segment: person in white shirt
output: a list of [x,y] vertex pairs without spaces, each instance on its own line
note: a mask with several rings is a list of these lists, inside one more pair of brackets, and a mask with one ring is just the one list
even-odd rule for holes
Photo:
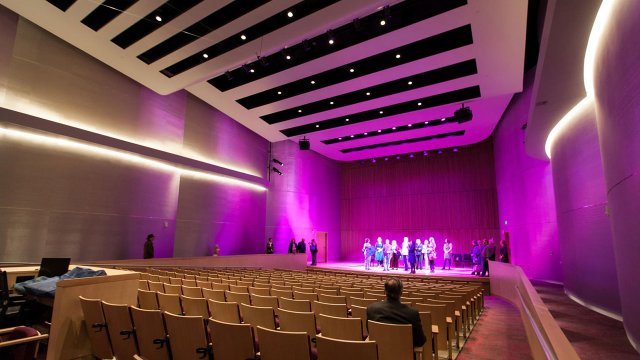
[[404,237],[401,250],[401,254],[403,259],[404,265],[404,271],[408,271],[409,269],[408,256],[409,248],[408,237]]

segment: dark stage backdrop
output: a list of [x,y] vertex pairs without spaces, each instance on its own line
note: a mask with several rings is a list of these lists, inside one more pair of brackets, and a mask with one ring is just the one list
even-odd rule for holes
[[455,152],[451,149],[444,149],[441,154],[430,150],[426,156],[417,152],[412,158],[406,153],[398,159],[394,156],[387,159],[377,158],[375,163],[370,160],[343,163],[341,205],[341,260],[362,260],[361,250],[364,238],[369,237],[373,243],[378,236],[401,242],[404,236],[422,239],[435,236],[438,252],[437,264],[441,264],[443,239],[447,237],[454,245],[453,253],[470,252],[472,239],[495,237],[497,245],[499,241],[499,225],[492,138],[483,142],[460,148]]

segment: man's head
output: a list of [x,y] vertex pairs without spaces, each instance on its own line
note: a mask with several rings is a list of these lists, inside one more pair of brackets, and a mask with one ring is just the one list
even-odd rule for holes
[[403,285],[400,279],[396,278],[391,278],[386,281],[384,286],[385,288],[385,292],[387,300],[394,301],[399,301],[402,294]]
[[155,237],[154,234],[148,234],[147,236],[147,240],[153,241]]

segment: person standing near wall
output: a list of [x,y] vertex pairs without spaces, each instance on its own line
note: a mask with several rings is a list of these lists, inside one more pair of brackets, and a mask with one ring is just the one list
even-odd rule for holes
[[311,254],[312,260],[311,264],[312,266],[316,266],[317,264],[317,254],[318,250],[317,245],[314,238],[313,240],[312,238],[309,249]]
[[295,254],[297,250],[297,245],[295,241],[296,240],[292,238],[289,244],[288,249],[288,254]]
[[416,254],[415,243],[412,239],[409,244],[408,250],[408,254],[407,258],[409,262],[410,266],[410,273],[415,275],[416,271]]
[[383,266],[384,256],[383,250],[384,246],[382,242],[382,238],[378,236],[377,241],[375,247],[375,259],[377,263],[377,267],[379,268]]
[[213,256],[219,256],[220,254],[220,248],[218,244],[215,244],[213,250]]
[[479,275],[480,273],[479,265],[480,263],[480,250],[479,241],[477,240],[472,240],[472,248],[471,252],[472,264],[472,275]]
[[154,258],[154,246],[153,241],[155,238],[154,234],[148,234],[145,243],[144,242],[143,257],[145,259],[150,259]]
[[302,254],[306,254],[306,243],[304,238],[302,238],[300,242],[297,245],[297,252]]
[[398,265],[400,254],[400,250],[397,244],[396,240],[392,240],[391,246],[392,256],[391,254],[390,268],[393,270],[398,270]]
[[509,253],[507,241],[504,239],[502,239],[500,243],[500,261],[504,263],[509,263]]
[[415,247],[416,267],[417,270],[422,270],[423,266],[422,267],[423,259],[423,246],[420,239],[417,239],[416,242]]
[[392,247],[389,241],[389,239],[386,239],[383,248],[383,253],[384,257],[383,262],[384,260],[384,266],[383,271],[389,271],[390,263],[392,255]]
[[448,268],[450,271],[451,267],[451,261],[452,261],[451,257],[452,249],[453,245],[445,237],[443,248],[444,254],[443,258],[444,258],[442,270],[444,270],[448,263]]
[[364,257],[364,262],[365,270],[369,270],[370,268],[371,254],[371,247],[370,240],[369,238],[365,238],[365,242],[364,242],[362,250]]
[[273,254],[274,252],[274,246],[272,238],[269,238],[267,243],[265,253],[268,254]]
[[409,246],[408,237],[404,237],[401,250],[401,254],[403,259],[404,267],[404,271],[408,271],[409,269],[408,256],[408,252]]

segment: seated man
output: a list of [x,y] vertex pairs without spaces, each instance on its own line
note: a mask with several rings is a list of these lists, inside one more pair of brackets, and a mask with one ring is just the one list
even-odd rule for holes
[[400,298],[402,293],[403,287],[402,282],[396,278],[391,278],[385,282],[385,287],[386,301],[377,302],[370,304],[367,308],[367,316],[368,320],[372,320],[377,322],[393,324],[412,324],[413,342],[414,347],[420,347],[425,343],[426,338],[422,328],[421,322],[418,311],[400,302]]

